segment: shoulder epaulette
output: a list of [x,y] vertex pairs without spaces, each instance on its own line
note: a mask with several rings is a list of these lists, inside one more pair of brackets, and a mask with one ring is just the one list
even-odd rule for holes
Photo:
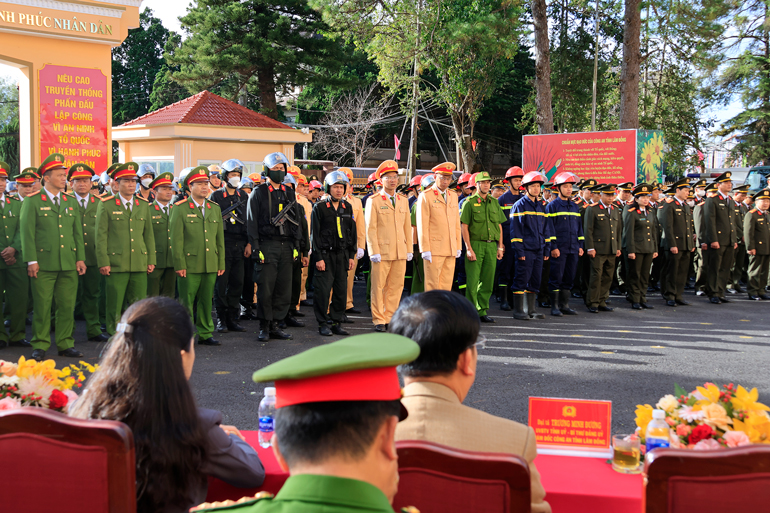
[[111,196],[104,197],[100,197],[100,200],[103,202],[105,202],[114,198],[116,196],[112,195],[109,195]]
[[42,189],[40,190],[39,190],[29,194],[25,197],[28,197],[26,198],[34,196],[40,193]]
[[756,213],[757,211],[756,207],[755,209],[750,210],[749,213]]
[[146,199],[139,195],[137,195],[133,196],[137,199],[141,200],[147,203],[149,203],[149,200]]
[[189,200],[185,199],[183,199],[175,203],[173,204],[175,205],[180,205],[187,202]]
[[75,197],[73,193],[67,192],[62,192],[62,194],[67,196],[73,198]]
[[7,194],[6,197],[7,198],[18,201],[20,201],[19,197],[15,195],[11,195]]

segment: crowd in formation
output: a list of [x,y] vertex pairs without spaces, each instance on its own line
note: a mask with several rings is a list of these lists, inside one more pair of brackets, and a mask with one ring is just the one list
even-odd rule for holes
[[[353,172],[345,167],[329,173],[321,184],[314,176],[307,178],[279,152],[266,156],[262,172],[244,176],[244,163],[233,158],[220,165],[184,169],[178,177],[133,162],[114,164],[100,175],[83,163],[66,168],[63,155],[53,154],[37,168],[26,168],[8,184],[8,166],[0,162],[0,184],[5,248],[0,253],[0,285],[6,292],[6,328],[0,335],[0,345],[31,346],[33,359],[42,360],[51,343],[52,313],[59,355],[79,357],[73,341],[74,317],[83,315],[88,341],[105,341],[116,332],[118,319],[127,306],[147,296],[177,297],[194,317],[199,344],[220,345],[214,332],[245,331],[239,320],[259,320],[259,341],[292,338],[286,328],[304,326],[300,305],[312,306],[321,336],[348,335],[342,324],[354,322],[347,314],[361,314],[352,302],[355,277],[366,280],[373,330],[385,333],[403,295],[438,289],[460,291],[475,306],[481,322],[495,322],[489,313],[492,296],[518,320],[542,319],[537,306],[549,308],[552,316],[575,315],[569,299],[582,298],[589,312],[611,311],[610,294],[624,295],[634,310],[651,309],[647,294],[660,292],[668,306],[689,305],[682,294],[688,288],[720,305],[745,282],[750,300],[766,300],[770,259],[770,189],[748,196],[748,186],[733,188],[729,171],[709,183],[684,179],[665,188],[660,184],[601,184],[563,171],[548,183],[544,174],[511,167],[503,179],[493,180],[487,171],[455,177],[455,166],[448,161],[400,186],[398,163],[385,160],[370,177],[361,199],[352,188]],[[32,341],[25,340],[25,318],[33,310]]]

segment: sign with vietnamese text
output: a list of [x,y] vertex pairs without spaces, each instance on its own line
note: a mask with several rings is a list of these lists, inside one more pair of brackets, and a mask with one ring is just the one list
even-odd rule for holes
[[572,172],[582,179],[594,178],[600,183],[610,183],[637,182],[637,157],[636,130],[616,130],[618,131],[528,135],[523,136],[523,172],[539,171],[545,174],[550,182],[559,172]]
[[108,145],[108,137],[107,78],[101,70],[52,65],[46,65],[39,73],[40,129],[41,161],[53,153],[62,153],[65,157],[65,164],[69,166],[79,163],[85,163],[99,173],[107,168],[111,159],[111,149]]
[[[605,453],[610,449],[611,429],[611,401],[529,397],[529,426],[534,429],[539,453],[543,449],[567,449],[583,451],[599,451]],[[557,453],[561,451],[551,451]]]

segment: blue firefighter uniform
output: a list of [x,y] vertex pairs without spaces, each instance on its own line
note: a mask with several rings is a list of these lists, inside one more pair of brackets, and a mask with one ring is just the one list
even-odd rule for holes
[[[514,294],[537,293],[540,287],[543,262],[543,256],[550,256],[551,240],[550,227],[547,222],[545,210],[541,202],[537,200],[533,201],[525,195],[512,207],[510,215],[510,225],[511,245],[516,263],[512,288]],[[524,256],[524,261],[519,259]]]
[[[513,270],[515,265],[514,260],[513,251],[506,251],[502,260],[498,260],[498,278],[497,282],[499,287],[498,292],[502,298],[503,303],[508,304],[508,293],[512,284]],[[502,209],[506,220],[502,225],[503,235],[510,234],[510,221],[509,216],[514,205],[522,196],[519,194],[514,194],[509,190],[497,199]]]
[[547,205],[546,211],[552,237],[551,244],[551,250],[558,249],[560,253],[560,257],[550,259],[551,263],[549,285],[549,291],[554,292],[564,289],[571,290],[576,273],[579,252],[584,246],[583,225],[580,213],[580,207],[572,201],[556,198]]

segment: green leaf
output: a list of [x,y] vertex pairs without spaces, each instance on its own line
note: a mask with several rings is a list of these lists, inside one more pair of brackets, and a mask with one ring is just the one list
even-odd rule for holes
[[675,388],[675,395],[677,399],[678,399],[683,396],[687,397],[689,393],[686,390],[676,383],[674,384]]

